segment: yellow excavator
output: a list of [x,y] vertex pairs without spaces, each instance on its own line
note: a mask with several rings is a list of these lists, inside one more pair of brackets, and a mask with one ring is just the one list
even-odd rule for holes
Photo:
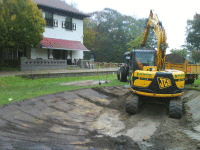
[[129,95],[126,101],[126,110],[130,115],[139,113],[139,107],[141,103],[148,101],[157,101],[160,103],[168,104],[169,108],[169,117],[174,118],[181,118],[182,112],[182,100],[180,96],[184,93],[183,92],[185,81],[185,77],[184,72],[177,70],[170,69],[166,70],[165,67],[165,59],[167,44],[167,39],[164,27],[163,27],[161,22],[158,19],[157,15],[153,14],[151,9],[149,17],[147,20],[147,24],[144,30],[144,34],[143,39],[141,46],[145,46],[148,37],[148,33],[152,28],[155,33],[157,38],[157,50],[141,49],[135,49],[130,52],[129,71],[128,76],[129,74],[129,82],[130,88],[133,92],[133,94]]

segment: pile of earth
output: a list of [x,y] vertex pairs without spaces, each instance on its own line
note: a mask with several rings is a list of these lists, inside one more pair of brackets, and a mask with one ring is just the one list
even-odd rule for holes
[[[165,62],[174,63],[184,63],[186,59],[185,58],[180,56],[176,54],[167,54],[165,60]],[[191,64],[191,62],[188,63]]]
[[166,55],[165,61],[167,62],[174,63],[184,63],[185,62],[185,58],[182,57],[176,54],[170,54]]

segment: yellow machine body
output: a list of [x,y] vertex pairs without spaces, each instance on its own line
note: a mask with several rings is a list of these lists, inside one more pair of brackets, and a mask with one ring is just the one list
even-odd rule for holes
[[[137,70],[132,74],[131,78],[135,77],[134,84],[132,79],[130,85],[134,85],[134,87],[137,87],[148,88],[153,81],[156,81],[160,90],[164,89],[169,88],[173,85],[172,84],[171,78],[165,77],[156,77],[156,80],[152,80],[155,78],[156,74],[159,71],[151,71],[141,70]],[[167,70],[165,71],[161,71],[162,73],[169,72],[167,73],[172,73],[173,78],[175,82],[175,85],[178,89],[182,89],[184,88],[185,80],[184,81],[185,75],[181,72],[183,71],[171,70]],[[181,90],[181,92],[177,93],[161,93],[154,91],[156,92],[145,92],[137,90],[134,90],[134,88],[132,88],[133,92],[140,95],[154,97],[175,97],[179,96],[183,94],[183,91]],[[149,66],[145,68],[150,68],[152,69],[157,67],[153,67]]]

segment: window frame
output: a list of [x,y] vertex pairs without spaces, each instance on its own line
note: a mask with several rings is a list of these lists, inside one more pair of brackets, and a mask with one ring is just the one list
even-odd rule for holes
[[[53,13],[46,11],[45,12],[45,17],[46,23],[46,27],[54,27]],[[47,19],[47,14],[51,14],[52,16],[53,17],[48,17]]]
[[68,16],[66,16],[65,21],[65,29],[70,30],[72,30],[72,17]]

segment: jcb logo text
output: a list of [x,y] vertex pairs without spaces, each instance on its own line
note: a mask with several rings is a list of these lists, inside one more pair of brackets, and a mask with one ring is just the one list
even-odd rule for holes
[[169,78],[157,77],[158,84],[160,89],[166,88],[171,86],[172,84],[171,85],[171,80]]

